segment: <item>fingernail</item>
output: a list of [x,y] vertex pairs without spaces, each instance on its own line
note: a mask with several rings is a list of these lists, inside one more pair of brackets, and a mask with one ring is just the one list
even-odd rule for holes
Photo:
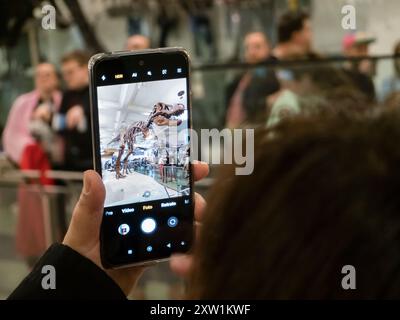
[[84,194],[88,194],[89,193],[91,188],[91,184],[90,179],[89,180],[87,173],[86,175],[86,171],[84,174],[83,181],[83,192]]

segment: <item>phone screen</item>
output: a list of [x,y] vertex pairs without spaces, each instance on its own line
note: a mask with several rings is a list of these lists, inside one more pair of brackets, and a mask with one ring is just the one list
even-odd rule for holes
[[167,258],[174,252],[185,252],[190,248],[193,235],[193,206],[190,158],[190,127],[189,70],[188,58],[183,51],[152,52],[144,53],[132,53],[104,56],[93,64],[91,69],[94,147],[96,169],[101,174],[106,190],[105,205],[100,237],[102,262],[106,267],[114,267]]

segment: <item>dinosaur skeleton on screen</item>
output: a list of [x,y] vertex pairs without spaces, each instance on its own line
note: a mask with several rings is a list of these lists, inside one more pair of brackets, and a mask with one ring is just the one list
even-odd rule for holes
[[[159,102],[154,107],[147,120],[148,121],[139,121],[135,122],[126,128],[117,136],[108,143],[108,145],[119,142],[119,150],[115,166],[116,178],[118,179],[126,177],[128,165],[128,157],[134,153],[134,146],[137,136],[142,135],[145,140],[149,136],[150,132],[154,125],[159,126],[179,126],[182,122],[182,120],[176,118],[185,112],[184,104],[179,104],[171,105]],[[127,146],[128,150],[123,160],[122,157]],[[123,164],[123,169],[121,174],[121,164]]]

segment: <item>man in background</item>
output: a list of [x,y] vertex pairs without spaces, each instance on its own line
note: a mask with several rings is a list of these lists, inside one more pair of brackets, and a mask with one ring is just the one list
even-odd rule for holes
[[280,60],[284,60],[305,58],[309,58],[313,56],[312,49],[312,37],[313,35],[310,17],[306,12],[300,11],[294,12],[290,11],[281,16],[278,23],[278,43],[273,50],[273,56]]
[[[312,48],[312,41],[313,35],[311,22],[309,14],[300,10],[298,11],[289,11],[285,13],[279,18],[277,30],[278,38],[278,43],[272,52],[272,56],[278,61],[296,60],[313,59],[317,57]],[[298,100],[296,94],[294,94],[296,82],[299,77],[298,70],[289,67],[285,67],[278,70],[276,74],[280,84],[280,91],[268,98],[267,104],[268,104],[269,115],[274,117],[268,119],[268,123],[275,122],[276,107],[279,105],[285,105],[285,113],[290,109],[290,114],[299,112]]]
[[[262,67],[247,71],[236,78],[227,88],[227,103],[226,126],[232,128],[236,127],[245,121],[256,117],[259,113],[263,113],[265,106],[265,98],[272,93],[279,89],[279,85],[273,72]],[[270,59],[270,46],[267,37],[261,32],[251,32],[245,36],[244,43],[244,59],[247,64],[256,64],[266,62]]]
[[66,170],[77,171],[84,171],[92,167],[92,160],[91,123],[89,87],[88,63],[90,56],[87,52],[77,50],[67,54],[61,59],[62,69],[62,73],[67,89],[64,94],[59,113],[53,122],[53,126],[64,136],[65,142],[65,161],[64,166]]

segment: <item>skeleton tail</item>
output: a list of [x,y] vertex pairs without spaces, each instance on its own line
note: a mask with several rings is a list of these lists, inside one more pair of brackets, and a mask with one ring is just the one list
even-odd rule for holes
[[109,142],[108,143],[107,145],[110,145],[119,141],[120,140],[120,136],[118,135]]

